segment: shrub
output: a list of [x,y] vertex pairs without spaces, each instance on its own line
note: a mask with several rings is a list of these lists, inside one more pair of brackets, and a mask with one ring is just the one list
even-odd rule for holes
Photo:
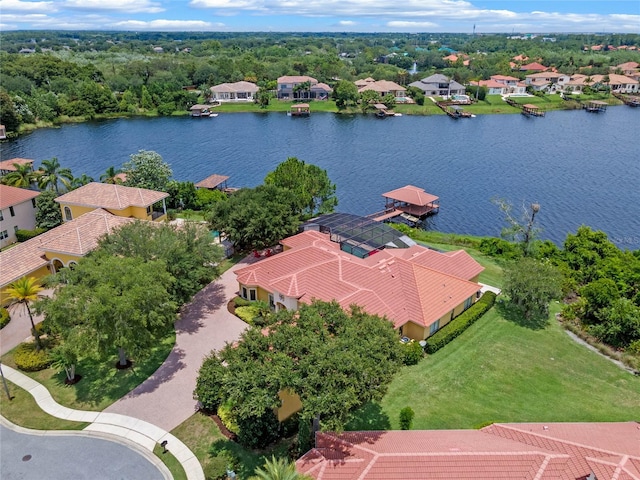
[[280,424],[273,410],[267,409],[261,416],[251,416],[244,418],[238,419],[239,430],[238,435],[238,439],[239,443],[246,447],[253,449],[266,447],[278,439],[280,431]]
[[226,450],[223,450],[216,455],[209,458],[204,468],[203,468],[206,480],[223,480],[227,479],[227,472],[229,469],[234,470],[235,457]]
[[443,347],[466,330],[471,325],[480,318],[492,307],[495,302],[496,294],[489,291],[484,293],[482,297],[477,302],[426,340],[425,352],[429,353],[433,353]]
[[399,417],[400,425],[401,430],[410,430],[412,426],[413,419],[415,414],[411,407],[406,407],[401,409]]
[[234,303],[236,307],[243,307],[251,305],[252,302],[241,297],[238,296],[234,298]]
[[233,412],[233,405],[229,402],[225,402],[218,407],[217,414],[221,421],[229,431],[233,433],[238,434],[239,428],[236,417]]
[[254,320],[257,317],[259,317],[259,309],[253,305],[247,306],[240,306],[235,309],[235,314],[244,321],[252,325],[255,323]]
[[402,344],[403,360],[403,364],[407,366],[416,365],[423,358],[424,354],[423,348],[419,343],[412,339],[410,342]]
[[196,387],[193,393],[194,399],[198,401],[204,410],[211,413],[216,412],[219,406],[224,400],[223,381],[226,370],[226,368],[218,357],[215,351],[206,357],[199,371],[196,383]]
[[23,242],[35,237],[45,232],[47,230],[43,228],[36,228],[38,229],[30,230],[19,230],[15,231],[18,242]]
[[29,372],[39,371],[49,367],[51,363],[49,356],[45,349],[38,351],[37,352],[35,343],[21,343],[14,352],[14,361],[18,369]]
[[506,258],[507,259],[515,259],[522,256],[522,249],[516,244],[500,238],[487,237],[480,240],[479,250],[484,253],[490,256]]
[[4,328],[10,321],[11,320],[10,315],[7,309],[3,307],[0,307],[0,329]]

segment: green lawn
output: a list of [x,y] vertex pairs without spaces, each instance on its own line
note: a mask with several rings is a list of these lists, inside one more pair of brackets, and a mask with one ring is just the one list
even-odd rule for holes
[[[143,382],[162,364],[169,354],[175,342],[175,332],[158,344],[144,361],[135,363],[132,368],[124,370],[116,369],[117,356],[102,360],[86,359],[81,359],[76,368],[76,373],[82,376],[81,381],[71,386],[65,384],[65,373],[56,371],[50,368],[37,372],[23,372],[46,387],[57,402],[67,407],[82,410],[90,410],[101,411]],[[2,362],[16,369],[11,351],[2,357]]]
[[39,407],[31,394],[9,381],[6,381],[12,398],[11,402],[8,400],[4,390],[0,391],[0,414],[14,424],[27,428],[41,430],[81,430],[90,424],[83,422],[78,422],[65,420],[54,417],[46,413]]
[[158,444],[155,445],[153,452],[165,465],[169,470],[174,480],[188,480],[188,478],[181,463],[167,450],[165,454],[163,447]]
[[[369,405],[349,424],[348,429],[399,428],[398,415],[403,407],[410,406],[415,412],[413,429],[449,429],[472,428],[491,422],[561,422],[638,420],[640,416],[640,379],[621,369],[606,359],[571,340],[556,320],[551,320],[545,328],[530,328],[506,319],[497,305],[460,337],[416,366],[404,368],[394,379],[380,405]],[[553,310],[558,311],[559,305],[554,303]]]
[[211,418],[198,412],[170,432],[181,440],[194,454],[204,468],[217,449],[226,449],[232,452],[240,459],[241,467],[237,473],[240,478],[245,479],[253,475],[255,469],[263,465],[265,461],[273,455],[279,458],[286,458],[290,442],[287,438],[265,451],[257,452],[246,449],[237,443],[231,441],[224,437],[215,423]]
[[261,113],[276,112],[286,112],[290,111],[292,105],[299,103],[308,103],[310,106],[311,113],[320,111],[329,112],[337,112],[338,110],[334,101],[330,100],[326,101],[305,101],[295,102],[281,101],[272,99],[269,105],[265,108],[260,108],[256,103],[224,103],[211,109],[213,113],[226,113],[249,112]]

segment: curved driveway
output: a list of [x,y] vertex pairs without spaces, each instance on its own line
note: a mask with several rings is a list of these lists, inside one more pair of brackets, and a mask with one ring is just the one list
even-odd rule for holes
[[7,428],[3,423],[0,427],[0,477],[4,480],[15,480],[44,478],[52,480],[115,480],[128,479],[167,480],[171,477],[165,466],[159,467],[154,462],[159,462],[153,455],[143,449],[80,432],[60,432],[29,430],[17,427]]
[[236,295],[238,287],[234,270],[254,261],[253,257],[247,257],[197,294],[192,301],[184,308],[176,325],[176,344],[165,362],[152,376],[128,394],[107,408],[105,412],[118,413],[141,419],[169,431],[181,424],[198,409],[193,397],[198,371],[204,358],[213,349],[217,350],[237,340],[248,325],[227,311],[227,302]]

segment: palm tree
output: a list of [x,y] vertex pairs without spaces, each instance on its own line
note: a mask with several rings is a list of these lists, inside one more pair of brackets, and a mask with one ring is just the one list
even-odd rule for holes
[[121,184],[122,182],[121,178],[117,176],[123,171],[121,169],[117,169],[113,166],[109,166],[103,175],[100,176],[100,182],[108,184]]
[[264,465],[256,470],[254,475],[250,480],[305,480],[311,478],[297,472],[295,468],[295,464],[291,463],[285,458],[276,459],[273,455],[271,459],[266,461]]
[[2,182],[3,184],[21,188],[30,188],[36,177],[36,175],[32,168],[31,164],[24,164],[14,163],[15,170],[2,177]]
[[59,183],[61,182],[67,189],[73,179],[73,175],[70,169],[66,168],[62,168],[56,156],[51,159],[47,160],[43,160],[38,175],[38,184],[41,189],[49,189],[53,190],[59,195]]
[[35,277],[24,277],[15,281],[8,286],[5,291],[10,301],[10,305],[16,305],[23,304],[26,308],[32,327],[32,332],[35,340],[37,351],[42,348],[39,336],[34,323],[32,313],[29,304],[37,299],[43,288]]
[[83,174],[79,177],[74,177],[71,181],[67,187],[69,190],[73,190],[85,185],[94,181],[94,179],[86,174]]

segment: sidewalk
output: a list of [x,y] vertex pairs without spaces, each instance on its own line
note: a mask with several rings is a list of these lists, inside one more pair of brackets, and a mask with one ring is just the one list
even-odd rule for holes
[[189,480],[204,480],[204,473],[199,462],[193,453],[177,438],[166,431],[152,424],[130,416],[111,413],[75,410],[62,406],[55,401],[45,387],[29,377],[10,367],[2,365],[3,373],[7,379],[25,390],[33,396],[40,408],[48,414],[61,419],[92,423],[83,430],[88,433],[93,431],[95,435],[107,434],[123,438],[135,443],[145,449],[152,452],[156,444],[167,441],[166,447],[182,465]]

